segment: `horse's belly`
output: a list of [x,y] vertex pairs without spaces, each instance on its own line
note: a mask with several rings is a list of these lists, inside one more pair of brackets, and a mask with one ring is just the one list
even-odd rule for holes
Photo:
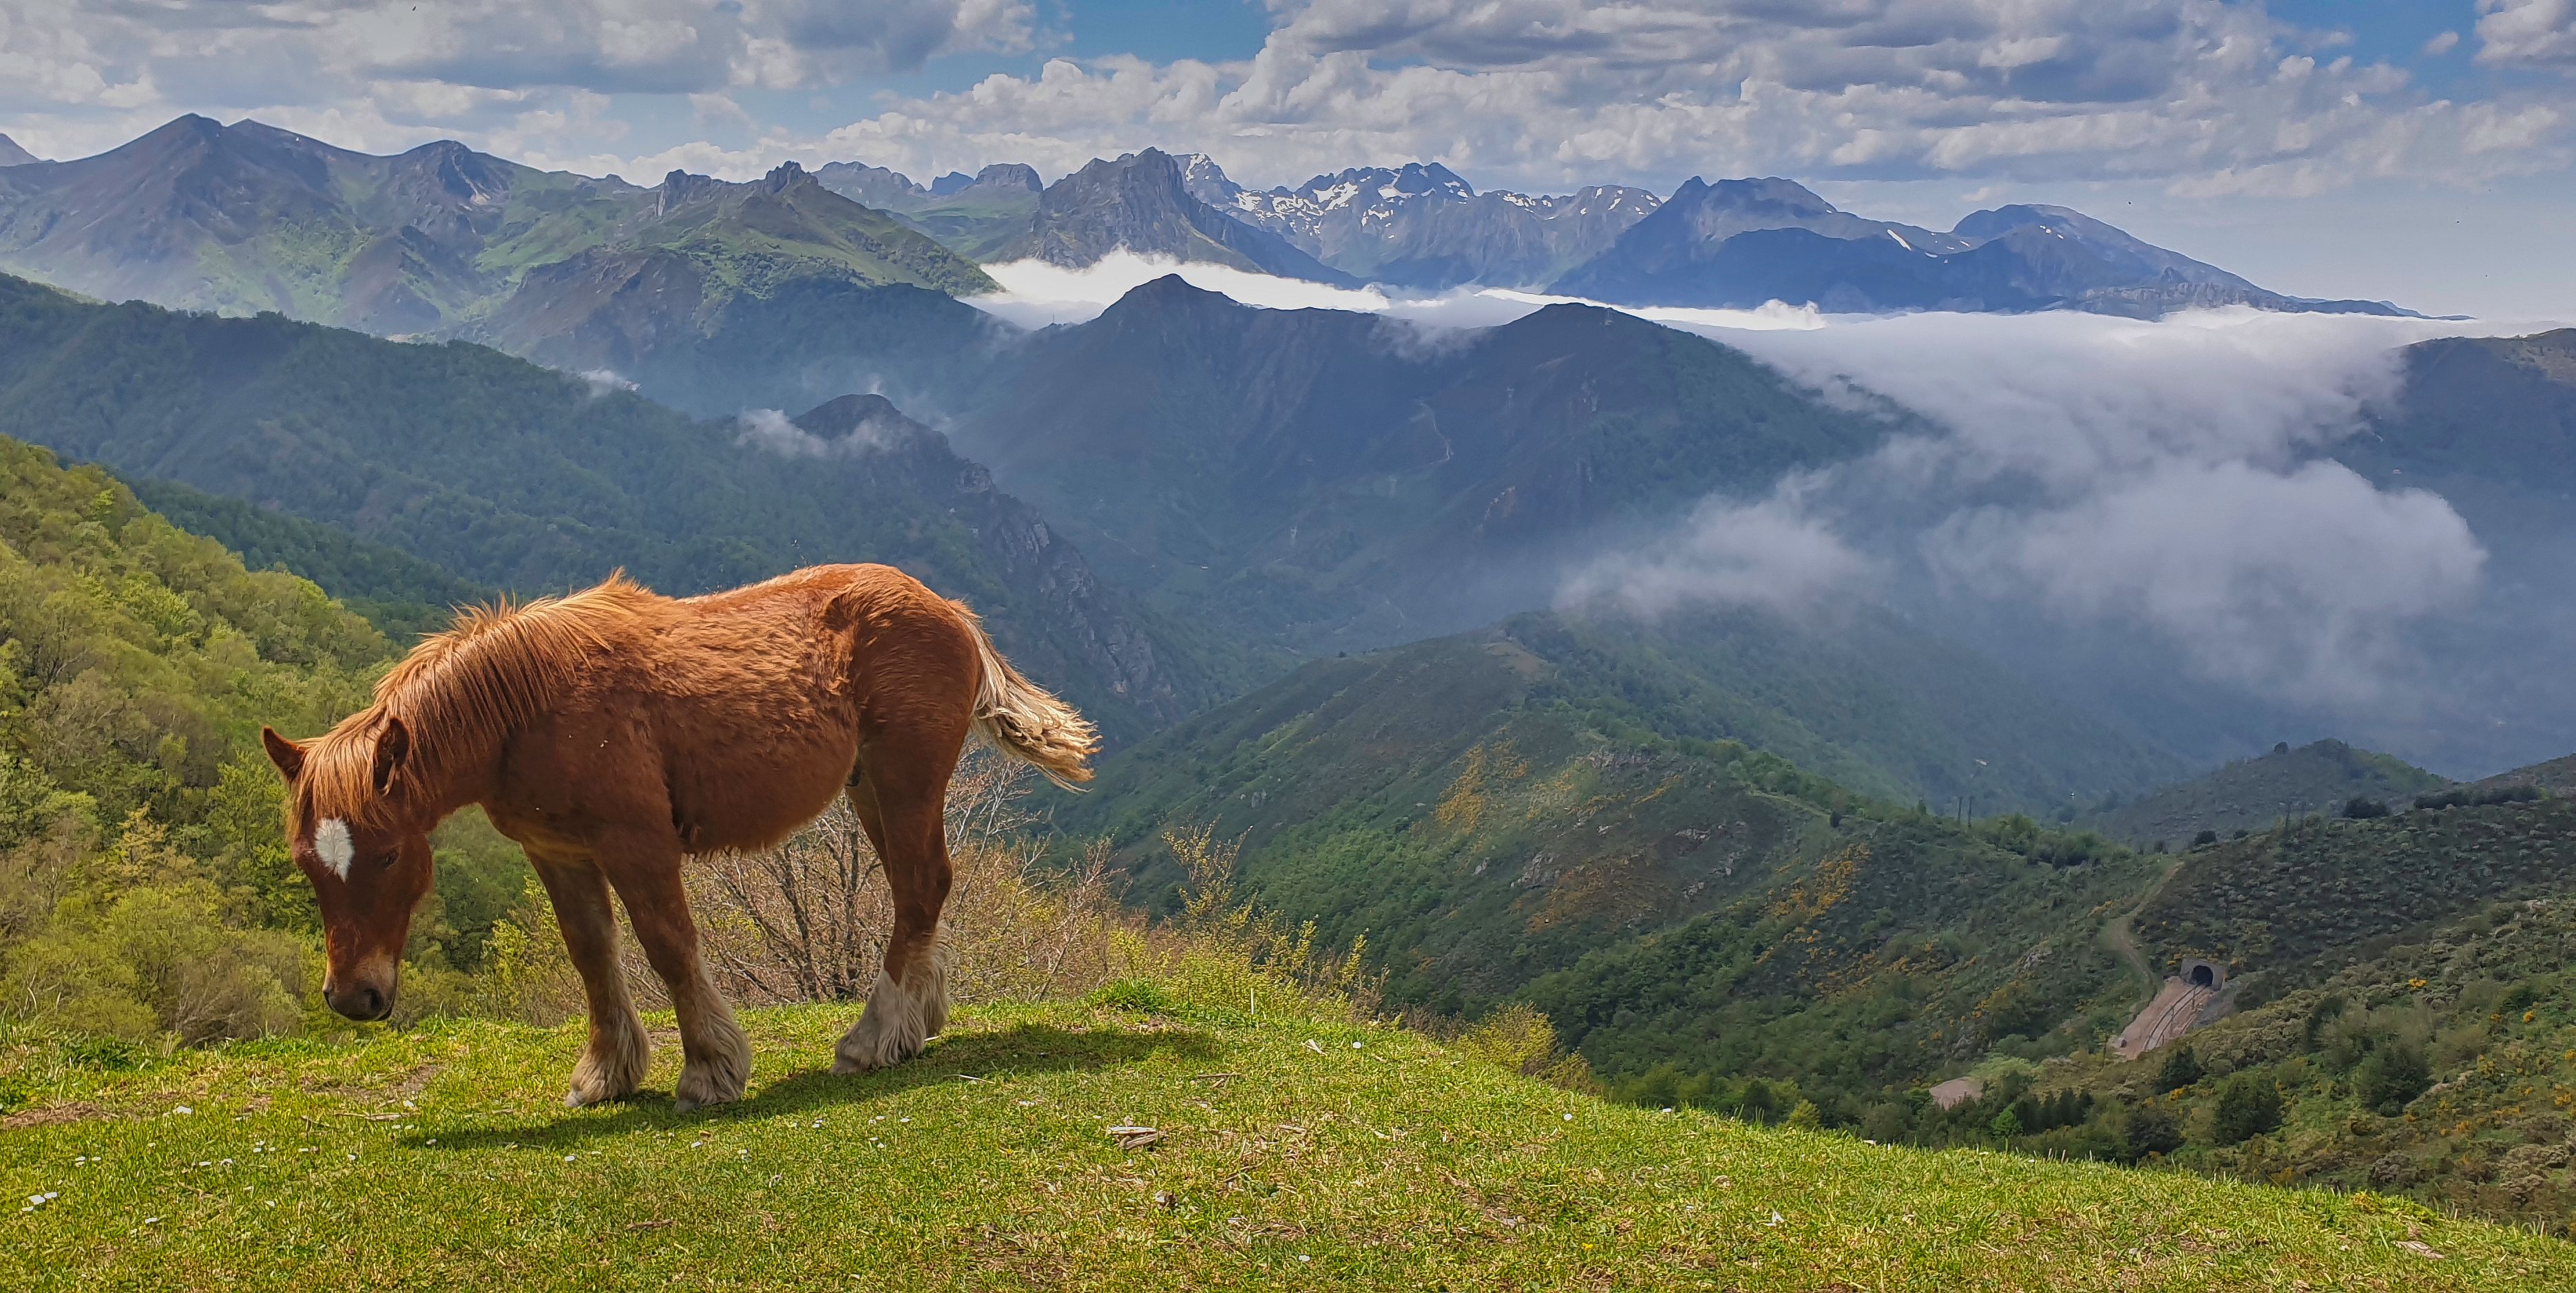
[[858,752],[855,732],[828,723],[793,735],[772,733],[753,742],[707,742],[692,753],[673,753],[670,775],[674,822],[685,850],[694,853],[762,847],[777,841],[823,812],[846,784]]

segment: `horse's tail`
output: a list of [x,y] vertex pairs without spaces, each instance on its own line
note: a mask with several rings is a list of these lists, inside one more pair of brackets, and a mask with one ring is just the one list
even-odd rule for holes
[[994,647],[976,615],[963,605],[955,606],[974,639],[981,664],[981,676],[973,712],[974,728],[1007,754],[1028,763],[1055,784],[1071,789],[1094,776],[1088,761],[1101,745],[1098,730],[1071,705],[1020,675]]

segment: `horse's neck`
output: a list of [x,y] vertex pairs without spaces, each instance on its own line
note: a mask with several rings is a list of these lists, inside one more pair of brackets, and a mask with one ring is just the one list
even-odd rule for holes
[[415,793],[437,822],[465,808],[486,802],[498,790],[500,761],[509,733],[461,732],[449,735],[441,744],[432,745],[440,737],[426,733],[414,733],[414,749],[423,752],[415,767]]

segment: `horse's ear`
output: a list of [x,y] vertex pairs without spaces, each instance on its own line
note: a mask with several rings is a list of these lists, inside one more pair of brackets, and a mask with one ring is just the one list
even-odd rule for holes
[[304,766],[305,754],[301,746],[264,726],[261,735],[265,751],[285,781],[291,784],[298,778]]
[[398,717],[387,715],[375,747],[373,766],[373,781],[378,794],[386,792],[394,778],[408,758],[411,750],[410,734],[407,727]]

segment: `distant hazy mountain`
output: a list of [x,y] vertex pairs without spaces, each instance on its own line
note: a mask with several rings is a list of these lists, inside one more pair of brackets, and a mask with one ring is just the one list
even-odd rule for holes
[[935,434],[873,395],[832,401],[792,421],[775,412],[707,422],[470,344],[400,344],[270,316],[248,319],[176,314],[143,304],[85,304],[40,286],[0,276],[0,431],[141,480],[164,480],[261,505],[399,549],[475,584],[536,594],[586,584],[619,567],[675,595],[733,585],[813,562],[886,560],[983,609],[1022,666],[1073,694],[1110,729],[1130,736],[1205,703],[1214,688],[1143,610],[1096,578],[1075,546]]
[[833,162],[818,168],[816,178],[826,187],[864,205],[883,210],[968,259],[991,260],[998,249],[1025,234],[1037,212],[1042,185],[1036,170],[1023,164],[989,164],[971,178],[954,172],[925,189],[896,171],[852,162]]
[[442,141],[389,158],[356,153],[247,120],[231,126],[187,115],[110,152],[75,161],[0,169],[0,267],[104,299],[140,298],[173,307],[245,314],[264,310],[386,334],[476,334],[524,345],[539,334],[615,323],[613,296],[650,297],[660,326],[685,328],[726,298],[810,275],[863,284],[910,283],[950,292],[991,286],[977,268],[890,217],[828,192],[790,165],[753,184],[731,184],[676,172],[656,188],[536,170]]
[[2415,796],[2450,784],[2443,778],[2387,755],[2361,750],[2337,740],[2324,740],[2294,749],[2282,747],[2265,756],[2236,761],[2210,773],[2159,790],[2085,820],[2083,824],[2136,847],[2148,847],[2160,841],[2174,847],[2186,846],[2203,830],[2213,830],[2224,836],[2271,827],[2283,818],[2297,819],[2313,814],[2335,815],[2356,797],[2402,810]]
[[1661,200],[1646,190],[1616,186],[1590,186],[1570,195],[1532,196],[1502,191],[1479,193],[1442,165],[1413,163],[1396,170],[1365,168],[1314,177],[1294,189],[1281,187],[1258,193],[1235,184],[1208,157],[1193,154],[1183,159],[1190,192],[1240,220],[1279,234],[1329,266],[1371,281],[1432,290],[1472,283],[1494,286],[1542,286],[1608,248],[1624,230],[1656,209]]
[[16,166],[42,160],[37,158],[4,134],[0,134],[0,167]]
[[1879,422],[1823,405],[1767,367],[1720,344],[1596,306],[1556,305],[1499,328],[1434,334],[1360,312],[1253,309],[1170,276],[1139,287],[1091,322],[1029,336],[949,426],[962,448],[1067,527],[1108,570],[1255,635],[1334,645],[1374,645],[1545,604],[1560,566],[1606,526],[1666,518],[1713,490],[1762,490],[1787,469],[1864,453],[1884,432]]
[[1111,160],[1096,160],[1044,189],[1030,227],[987,257],[992,260],[1035,258],[1067,266],[1086,266],[1117,250],[1221,264],[1248,271],[1343,285],[1355,284],[1351,277],[1329,268],[1276,233],[1240,222],[1190,193],[1177,158],[1158,150],[1148,149]]
[[1775,178],[1706,182],[1694,177],[1601,253],[1556,281],[1554,291],[1624,304],[1752,308],[1773,300],[1853,312],[1921,309],[2015,311],[2062,308],[2148,318],[2183,308],[2246,305],[2277,310],[2403,314],[2384,302],[2306,300],[2267,291],[2233,274],[2138,240],[2120,230],[2060,206],[2010,206],[1972,214],[1947,233],[1845,213],[1793,181]]

